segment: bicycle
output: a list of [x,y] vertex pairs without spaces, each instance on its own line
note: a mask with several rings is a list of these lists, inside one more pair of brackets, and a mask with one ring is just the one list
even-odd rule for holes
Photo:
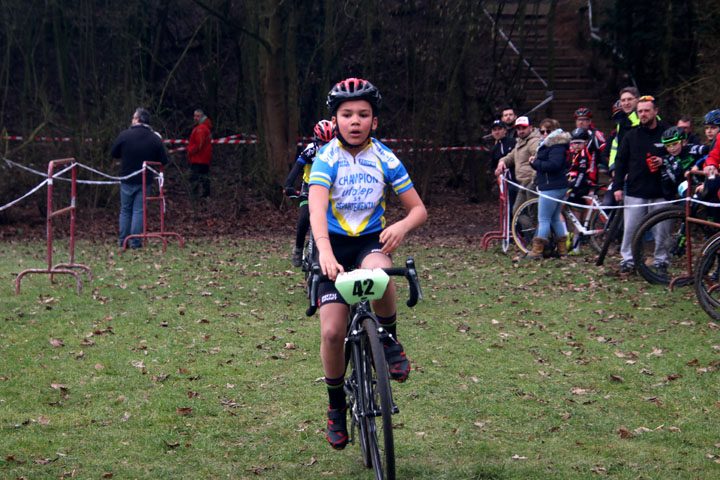
[[[355,430],[357,426],[363,464],[372,469],[377,480],[395,480],[395,462],[392,415],[400,412],[393,400],[382,341],[389,336],[371,309],[370,300],[382,298],[391,276],[404,276],[409,283],[409,298],[406,304],[412,308],[422,296],[414,260],[408,256],[405,268],[397,267],[370,270],[361,268],[339,275],[334,284],[342,296],[351,306],[348,317],[345,353],[346,367],[350,366],[350,372],[346,380],[345,387],[351,419],[350,432],[350,443],[356,443]],[[321,273],[319,265],[313,264],[310,292],[310,305],[306,311],[306,316],[312,316],[317,308],[317,291],[319,282],[328,278]],[[376,417],[381,417],[381,424],[376,424]],[[378,441],[382,436],[382,447]]]
[[[596,193],[583,197],[590,206],[594,207],[591,214],[581,222],[572,209],[563,204],[562,213],[566,226],[573,225],[577,232],[574,236],[573,243],[570,248],[576,248],[584,238],[588,238],[590,244],[595,251],[600,252],[602,248],[607,230],[609,215],[601,207]],[[523,253],[528,253],[532,248],[532,239],[535,237],[538,225],[538,198],[532,198],[521,204],[514,214],[511,228],[513,239]]]
[[[637,272],[650,283],[663,285],[680,286],[688,285],[694,282],[693,260],[704,250],[703,243],[720,228],[719,224],[701,218],[708,216],[698,204],[691,202],[693,188],[687,188],[687,201],[684,207],[671,206],[650,212],[640,220],[640,225],[633,236],[632,247],[633,261]],[[664,236],[664,241],[660,244],[656,240],[657,236]],[[693,229],[693,223],[701,226]]]

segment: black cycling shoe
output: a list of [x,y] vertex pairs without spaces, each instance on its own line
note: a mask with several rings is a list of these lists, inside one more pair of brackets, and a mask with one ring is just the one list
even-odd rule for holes
[[621,265],[620,273],[623,274],[630,274],[635,272],[635,268],[633,264],[626,263]]
[[339,450],[344,449],[348,442],[348,434],[346,422],[346,415],[347,407],[339,409],[332,409],[328,408],[327,415],[327,440],[334,449]]
[[385,351],[385,357],[389,367],[389,371],[392,379],[402,382],[406,381],[408,379],[410,371],[410,364],[400,343],[396,342],[389,345],[384,345]]

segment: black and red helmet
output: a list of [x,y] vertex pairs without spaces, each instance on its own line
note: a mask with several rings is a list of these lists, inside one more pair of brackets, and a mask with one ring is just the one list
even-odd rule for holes
[[576,119],[580,117],[585,117],[592,118],[592,112],[589,108],[583,107],[579,107],[574,113],[574,118]]
[[323,143],[327,143],[331,141],[335,136],[335,132],[332,124],[330,120],[323,119],[318,122],[315,126],[313,130],[313,137],[314,141]]
[[574,141],[586,141],[586,142],[590,140],[590,135],[588,130],[583,128],[578,127],[571,131],[571,143]]
[[369,102],[375,115],[381,103],[381,96],[379,91],[373,84],[366,80],[357,78],[348,78],[338,83],[328,92],[327,105],[333,116],[342,102],[353,100],[365,100]]
[[622,111],[621,102],[620,100],[617,100],[613,105],[611,108],[612,114],[611,112],[611,116],[615,117],[614,116],[621,111]]

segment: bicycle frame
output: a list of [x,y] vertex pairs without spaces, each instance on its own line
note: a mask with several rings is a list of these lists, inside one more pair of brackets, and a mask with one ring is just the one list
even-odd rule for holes
[[[590,214],[586,215],[585,221],[581,223],[569,205],[565,204],[563,208],[572,223],[581,235],[587,236],[599,234],[605,230],[603,229],[588,229],[591,218]],[[590,206],[595,207],[605,219],[606,221],[609,217],[602,208],[595,195],[589,195],[582,198],[587,200]]]

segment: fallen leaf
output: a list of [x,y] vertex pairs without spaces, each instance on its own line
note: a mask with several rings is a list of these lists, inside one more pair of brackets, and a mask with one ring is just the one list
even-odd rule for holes
[[526,460],[527,458],[528,457],[517,455],[519,454],[516,454],[511,457],[514,460]]
[[620,437],[624,439],[630,439],[634,438],[634,436],[626,427],[622,426],[615,432],[619,433]]
[[50,339],[49,342],[53,347],[63,347],[64,345],[62,339]]
[[639,427],[635,429],[634,428],[634,433],[638,435],[643,434],[641,433],[651,432],[652,430],[646,427]]
[[131,414],[130,414],[127,412],[126,411],[121,419],[121,422],[125,422],[131,418]]
[[664,356],[662,350],[655,347],[653,347],[652,352],[647,354],[646,356],[648,357],[653,356],[661,357]]
[[68,389],[68,387],[62,384],[51,383],[50,387],[56,390],[67,391]]
[[176,411],[177,414],[182,415],[191,415],[193,412],[193,408],[191,407],[181,407],[176,410]]
[[180,444],[179,442],[171,443],[173,444],[166,442],[168,441],[163,440],[163,442],[167,447],[173,449],[171,448],[175,448],[179,446],[180,446]]
[[622,382],[621,383],[625,381],[623,377],[618,375],[611,375],[610,377],[612,381],[618,382]]
[[616,356],[620,358],[629,358],[633,359],[637,358],[637,353],[635,352],[631,352],[626,354],[619,351],[615,351],[614,354]]
[[45,425],[49,425],[51,424],[50,420],[45,417],[41,415],[41,416],[38,417],[37,422],[37,423]]

